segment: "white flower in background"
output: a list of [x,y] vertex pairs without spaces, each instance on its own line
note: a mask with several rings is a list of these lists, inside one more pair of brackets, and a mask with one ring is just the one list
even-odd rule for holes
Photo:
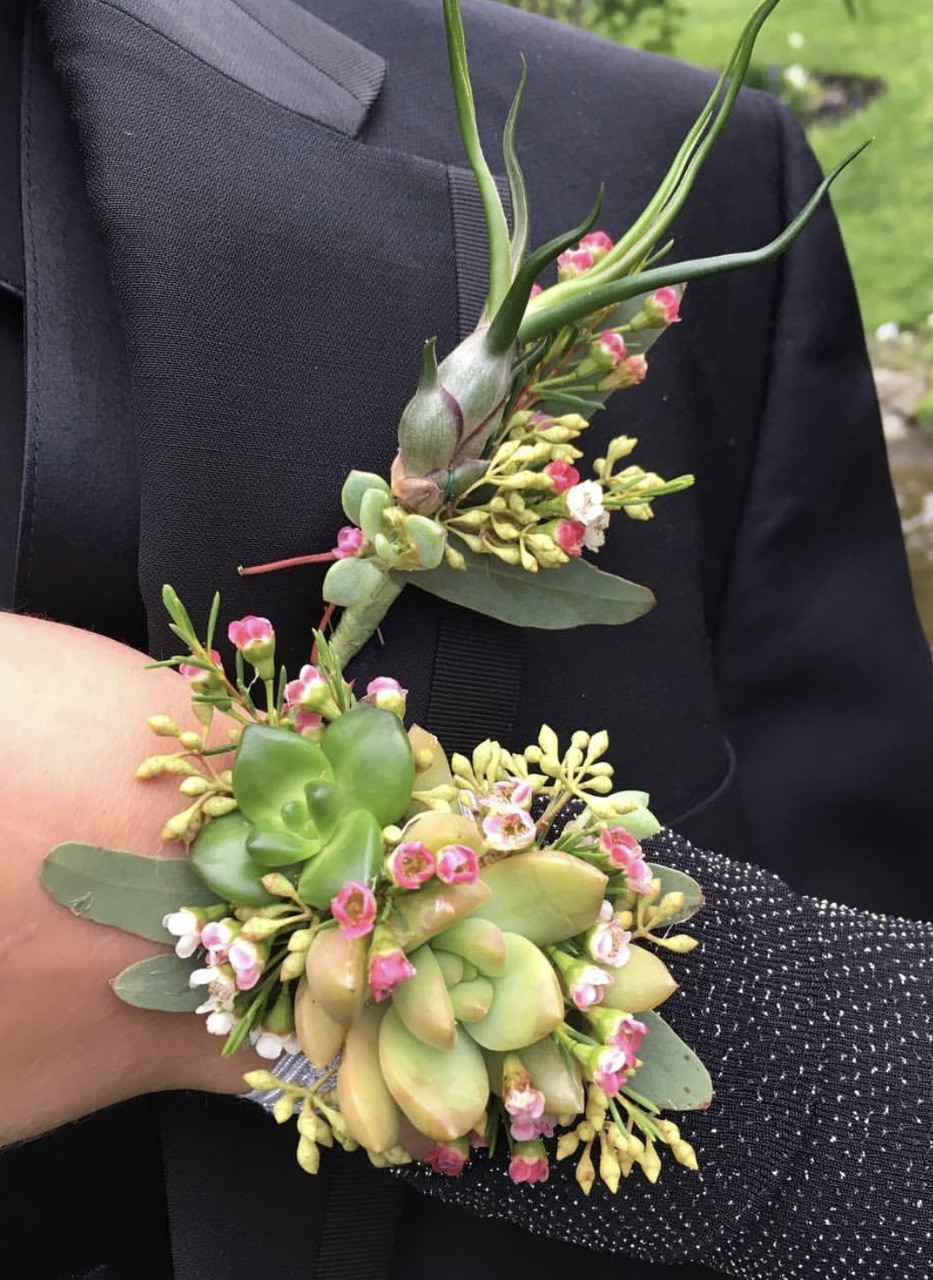
[[802,91],[806,88],[809,81],[809,75],[805,68],[799,64],[794,64],[784,69],[784,78],[787,84],[795,90]]
[[900,328],[897,322],[889,321],[879,326],[875,332],[875,336],[879,341],[886,342],[896,342],[900,335]]
[[799,31],[790,32],[787,38],[788,44],[792,49],[797,50],[803,48],[806,42],[804,35]]

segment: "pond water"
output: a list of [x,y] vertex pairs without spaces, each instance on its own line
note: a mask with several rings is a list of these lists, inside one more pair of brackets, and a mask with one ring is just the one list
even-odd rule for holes
[[889,458],[908,555],[915,597],[927,640],[933,645],[933,442],[912,441],[892,442],[889,446]]

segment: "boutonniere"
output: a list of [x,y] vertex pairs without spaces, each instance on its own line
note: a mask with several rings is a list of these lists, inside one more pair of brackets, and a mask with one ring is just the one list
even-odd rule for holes
[[[756,250],[670,263],[670,228],[728,118],[749,67],[757,33],[779,0],[764,0],[752,14],[719,81],[648,204],[630,227],[615,238],[595,228],[602,209],[602,192],[581,225],[531,251],[530,213],[517,147],[517,125],[525,81],[524,71],[502,134],[512,213],[510,227],[478,134],[458,0],[443,0],[449,59],[462,139],[483,203],[488,234],[489,290],[479,327],[438,362],[433,338],[425,343],[419,384],[398,422],[398,449],[389,477],[352,470],[340,497],[349,524],[337,532],[333,549],[241,569],[245,575],[315,562],[330,562],[324,581],[323,630],[341,610],[331,641],[344,663],[376,632],[396,597],[408,584],[510,624],[549,629],[630,622],[654,606],[650,589],[597,569],[586,554],[598,552],[613,514],[650,520],[654,501],[693,483],[686,474],[666,480],[632,460],[637,440],[620,435],[589,465],[581,449],[592,418],[613,394],[644,381],[652,344],[679,319],[684,289],[691,280],[763,262],[782,254],[805,225],[834,179],[862,148],[853,152],[830,173],[780,235]],[[538,276],[555,266],[557,281],[542,289]]]
[[[598,1175],[613,1191],[636,1164],[652,1182],[660,1172],[659,1146],[693,1169],[694,1151],[665,1113],[707,1106],[713,1094],[707,1069],[656,1012],[677,986],[662,957],[696,945],[679,927],[703,904],[700,887],[685,874],[651,862],[643,845],[659,828],[644,792],[616,788],[606,732],[578,731],[563,743],[547,725],[523,751],[492,740],[451,758],[426,729],[404,726],[405,689],[389,676],[356,690],[344,671],[407,583],[512,624],[548,628],[627,623],[654,603],[650,591],[592,565],[613,515],[650,519],[654,501],[691,483],[688,475],[665,480],[631,460],[636,441],[619,435],[589,464],[582,449],[590,421],[611,395],[643,380],[652,343],[679,320],[685,284],[705,275],[763,261],[789,245],[846,161],[827,177],[781,235],[758,250],[666,265],[671,225],[731,110],[761,25],[779,0],[765,0],[753,13],[715,90],[641,216],[615,239],[596,229],[602,198],[579,226],[534,251],[516,138],[524,75],[505,126],[502,149],[511,192],[511,227],[479,144],[458,0],[443,0],[452,77],[465,148],[484,202],[491,282],[480,326],[442,360],[427,341],[419,382],[399,421],[397,454],[389,477],[353,470],[341,492],[347,521],[332,550],[283,563],[327,560],[324,621],[314,634],[313,660],[292,677],[276,666],[273,624],[257,616],[229,623],[232,674],[214,647],[219,598],[201,634],[171,587],[163,598],[184,651],[166,660],[189,681],[194,718],[189,728],[156,714],[149,725],[168,747],[140,763],[138,779],[176,774],[184,805],[162,832],[188,855],[167,861],[70,843],[51,852],[41,873],[48,892],[79,914],[175,947],[116,976],[115,995],[141,1007],[201,1014],[228,1056],[249,1048],[271,1064],[245,1076],[281,1123],[297,1117],[299,1164],[314,1173],[322,1146],[364,1147],[377,1165],[423,1160],[439,1173],[458,1174],[474,1148],[506,1142],[514,1182],[546,1179],[551,1156],[577,1159],[577,1182],[588,1192]],[[541,288],[537,278],[556,264],[556,282]]]

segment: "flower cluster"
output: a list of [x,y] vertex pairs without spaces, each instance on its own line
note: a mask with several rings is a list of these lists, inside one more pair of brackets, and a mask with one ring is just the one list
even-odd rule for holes
[[[407,692],[392,677],[377,677],[358,699],[328,641],[316,635],[316,657],[291,681],[283,672],[261,712],[242,678],[245,661],[260,680],[275,651],[275,631],[266,619],[249,617],[229,625],[238,676],[230,680],[211,642],[194,636],[180,601],[166,596],[191,652],[175,661],[188,679],[202,728],[192,736],[160,716],[151,721],[156,732],[176,738],[190,777],[224,776],[225,812],[200,811],[199,821],[173,833],[188,845],[189,866],[216,899],[207,905],[179,906],[162,920],[210,1033],[226,1038],[226,1053],[246,1046],[269,1060],[300,1050],[323,1075],[311,1088],[281,1081],[267,1071],[248,1074],[253,1087],[282,1091],[275,1113],[283,1122],[299,1111],[299,1163],[316,1170],[320,1143],[362,1144],[379,1164],[422,1158],[434,1171],[453,1177],[502,1128],[510,1149],[509,1174],[516,1183],[542,1181],[549,1172],[548,1142],[558,1129],[585,1124],[592,1090],[606,1097],[605,1135],[623,1128],[634,1151],[633,1129],[663,1142],[657,1103],[637,1089],[639,1068],[656,1043],[658,1061],[678,1053],[701,1100],[704,1070],[654,1011],[677,987],[656,948],[682,952],[693,940],[667,930],[701,902],[694,882],[648,863],[641,842],[658,829],[644,793],[614,790],[606,733],[576,732],[565,750],[547,725],[522,753],[488,740],[449,761],[432,735],[402,723]],[[219,704],[241,724],[228,744],[233,766],[215,773],[205,745],[210,712]],[[569,466],[553,473],[566,494],[582,487]]]

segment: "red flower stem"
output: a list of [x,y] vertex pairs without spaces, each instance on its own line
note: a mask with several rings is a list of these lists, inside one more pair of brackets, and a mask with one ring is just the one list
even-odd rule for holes
[[239,565],[237,571],[240,576],[246,576],[260,574],[285,568],[295,567],[308,564],[331,562],[339,558],[334,552],[326,552],[289,558],[264,564],[246,567]]

